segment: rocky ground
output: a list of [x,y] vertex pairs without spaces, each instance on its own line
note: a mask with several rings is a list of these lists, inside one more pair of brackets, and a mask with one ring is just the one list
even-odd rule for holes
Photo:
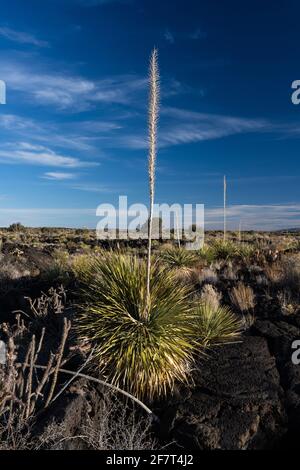
[[[170,449],[201,450],[232,449],[292,449],[297,447],[300,428],[300,366],[292,363],[292,342],[300,338],[300,315],[299,302],[300,262],[293,252],[291,265],[288,248],[279,257],[274,249],[269,257],[245,259],[213,261],[203,260],[201,265],[193,268],[193,278],[199,294],[203,294],[205,285],[210,285],[210,291],[205,293],[213,296],[212,300],[230,305],[239,316],[253,319],[246,325],[238,343],[222,345],[211,351],[199,361],[193,372],[193,383],[178,387],[174,394],[161,402],[152,403],[150,407],[159,418],[159,422],[149,423],[143,410],[136,409],[139,425],[132,424],[130,439],[140,440],[138,445],[142,448],[154,448],[165,446]],[[50,407],[38,413],[33,426],[33,435],[42,439],[39,444],[43,448],[79,449],[84,448],[102,448],[109,445],[130,448],[134,444],[123,441],[116,445],[115,439],[120,430],[109,431],[112,417],[103,408],[106,399],[104,389],[81,378],[75,380]],[[78,283],[75,259],[74,270],[70,270],[68,254],[65,261],[65,252],[48,253],[46,248],[33,249],[22,246],[18,248],[21,252],[10,252],[5,244],[0,275],[1,321],[12,321],[12,310],[21,309],[30,315],[27,296],[36,298],[51,286],[65,285],[70,299],[76,292]],[[233,288],[241,282],[251,292],[248,302],[241,298],[235,303],[229,295]],[[130,402],[127,409],[121,396],[112,399],[125,410],[118,428],[126,428],[132,408]],[[99,444],[77,436],[85,434],[94,435],[94,440],[99,440],[96,430],[103,429],[104,420],[108,436],[106,441]],[[76,371],[80,364],[75,357],[75,363],[67,363],[68,367]],[[62,384],[67,377],[61,377]]]
[[[154,432],[159,441],[159,445],[169,445],[173,450],[183,448],[190,451],[219,449],[228,450],[290,449],[296,448],[300,429],[300,367],[291,363],[291,342],[300,337],[300,328],[283,320],[273,321],[264,320],[256,323],[249,334],[243,336],[241,342],[221,347],[202,360],[194,374],[194,387],[181,387],[173,397],[164,402],[154,404],[152,408],[160,419],[159,423],[154,424]],[[86,419],[86,416],[98,407],[101,394],[92,392],[89,383],[80,379],[67,396],[51,411],[68,430],[69,435],[75,435]],[[80,448],[79,442],[67,443],[67,448]]]

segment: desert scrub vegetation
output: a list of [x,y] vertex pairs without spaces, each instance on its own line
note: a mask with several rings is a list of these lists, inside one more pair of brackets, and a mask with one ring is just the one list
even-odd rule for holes
[[[31,323],[27,326],[20,316],[16,315],[16,323],[12,325],[2,324],[0,330],[0,337],[4,339],[7,347],[5,364],[0,363],[0,450],[81,449],[105,450],[116,449],[122,450],[153,449],[156,444],[151,432],[152,418],[141,415],[130,402],[121,400],[111,391],[107,391],[104,383],[100,381],[102,386],[87,386],[90,381],[99,382],[92,377],[80,375],[86,379],[81,386],[78,380],[81,370],[88,364],[89,356],[77,371],[63,369],[64,364],[69,363],[73,353],[66,345],[71,325],[61,312],[56,313],[61,315],[63,326],[60,336],[55,338],[57,346],[49,350],[48,342],[53,340],[51,330],[44,327],[37,332],[32,333]],[[60,412],[51,419],[57,401],[76,379],[78,381],[76,387],[79,391],[88,390],[90,412],[85,414],[75,430],[71,424],[77,412],[76,406],[62,421],[60,405],[58,407]],[[72,377],[65,381],[66,372]],[[39,432],[35,429],[38,422]],[[43,313],[48,309],[43,306]],[[63,372],[64,381],[60,378]],[[48,419],[46,411],[49,407]]]
[[215,311],[219,308],[222,297],[222,294],[216,290],[216,289],[213,285],[209,284],[205,284],[201,291],[200,298],[201,303],[210,307]]
[[183,247],[172,247],[161,251],[162,252],[158,255],[162,262],[171,269],[180,270],[186,270],[194,266],[197,261],[197,258],[194,252],[188,250]]
[[[181,283],[175,272],[158,263],[152,264],[150,282],[150,308],[146,319],[144,315],[146,300],[146,287],[147,271],[145,261],[128,255],[112,253],[107,258],[95,260],[86,276],[87,281],[81,292],[81,301],[78,305],[77,324],[76,328],[81,341],[86,341],[94,346],[100,370],[108,381],[130,392],[135,396],[151,400],[173,391],[176,382],[187,382],[196,356],[215,338],[222,341],[236,332],[237,322],[233,321],[233,315],[228,310],[216,309],[214,320],[207,316],[207,310],[199,310],[192,299],[190,287]],[[205,324],[205,334],[198,329]],[[206,338],[202,343],[198,338]],[[217,326],[217,332],[212,330]],[[203,314],[203,323],[200,322]]]
[[214,259],[222,260],[227,260],[236,256],[237,254],[237,244],[230,240],[220,240],[216,239],[218,240],[213,241],[211,245],[212,250],[214,255]]
[[150,418],[140,416],[134,408],[119,400],[110,392],[103,392],[98,402],[96,407],[94,406],[93,413],[87,414],[83,422],[77,427],[75,435],[65,423],[56,422],[55,419],[48,425],[43,434],[35,444],[36,448],[40,449],[61,450],[81,449],[92,450],[153,450],[158,448],[158,443],[153,435],[152,428],[152,422]]
[[256,303],[254,291],[251,287],[246,285],[241,282],[239,282],[231,291],[229,295],[232,303],[235,308],[242,313],[246,313],[253,312]]
[[193,314],[189,300],[189,288],[181,284],[173,273],[166,268],[155,264],[151,266],[150,291],[150,308],[146,320],[144,314],[146,306],[147,278],[147,267],[144,261],[127,255],[111,253],[108,259],[96,259],[86,277],[87,281],[82,291],[82,303],[78,305],[77,331],[81,339],[95,344],[95,353],[98,358],[100,367],[109,381],[129,391],[137,396],[151,399],[156,395],[163,395],[173,388],[176,380],[186,382],[193,359],[194,343],[193,329],[191,325]]
[[208,348],[220,344],[235,341],[239,336],[242,326],[241,321],[233,314],[228,306],[221,306],[210,302],[206,303],[200,302],[196,310],[196,324],[197,340],[203,347]]
[[[46,329],[42,328],[38,335],[31,333],[18,314],[14,326],[3,323],[0,330],[1,335],[7,346],[6,361],[4,365],[0,365],[0,440],[4,449],[16,450],[30,448],[29,439],[31,425],[36,412],[49,406],[55,397],[59,368],[69,360],[65,352],[65,347],[71,326],[70,322],[64,317],[62,330],[56,353],[47,353],[47,358],[44,366],[37,365],[44,352],[44,343],[47,336]],[[40,366],[43,370],[37,370]]]

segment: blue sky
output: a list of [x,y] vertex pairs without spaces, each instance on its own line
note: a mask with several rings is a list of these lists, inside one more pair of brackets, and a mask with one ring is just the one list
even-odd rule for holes
[[281,1],[183,0],[167,1],[150,0],[11,0],[1,1],[0,40],[0,77],[7,85],[7,105],[0,105],[0,162],[1,168],[0,227],[19,220],[27,225],[78,226],[96,227],[95,209],[99,203],[117,203],[119,195],[128,195],[129,203],[147,202],[147,71],[149,54],[154,45],[158,48],[161,77],[161,107],[156,202],[203,203],[206,209],[206,227],[219,228],[222,222],[222,178],[226,173],[228,182],[229,226],[235,230],[241,218],[243,227],[265,229],[300,226],[300,158],[300,107],[291,103],[291,83],[300,78],[299,59],[299,3],[295,0]]

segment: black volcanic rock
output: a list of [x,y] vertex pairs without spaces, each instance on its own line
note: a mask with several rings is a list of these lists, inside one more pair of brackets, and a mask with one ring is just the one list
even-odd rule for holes
[[280,384],[280,379],[275,362],[268,349],[267,341],[261,337],[244,337],[242,343],[223,346],[207,360],[201,364],[195,375],[195,388],[184,396],[178,399],[164,411],[162,418],[162,427],[165,433],[168,427],[169,439],[177,441],[179,445],[191,450],[202,449],[259,449],[272,448],[275,444],[286,432],[286,416],[282,402],[283,394]]

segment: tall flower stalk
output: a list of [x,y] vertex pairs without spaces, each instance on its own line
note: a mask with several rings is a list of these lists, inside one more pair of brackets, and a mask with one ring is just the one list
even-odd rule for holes
[[149,146],[148,166],[149,182],[149,210],[148,233],[147,273],[146,292],[146,298],[145,319],[148,318],[150,307],[150,288],[151,266],[151,246],[152,234],[153,214],[154,204],[155,182],[155,168],[157,152],[157,128],[159,112],[159,80],[158,57],[157,49],[154,49],[151,54],[149,70],[149,85],[150,89],[149,94],[149,114],[148,118]]
[[224,174],[224,233],[223,238],[225,244],[226,241],[226,211],[227,193],[227,184],[226,177]]

